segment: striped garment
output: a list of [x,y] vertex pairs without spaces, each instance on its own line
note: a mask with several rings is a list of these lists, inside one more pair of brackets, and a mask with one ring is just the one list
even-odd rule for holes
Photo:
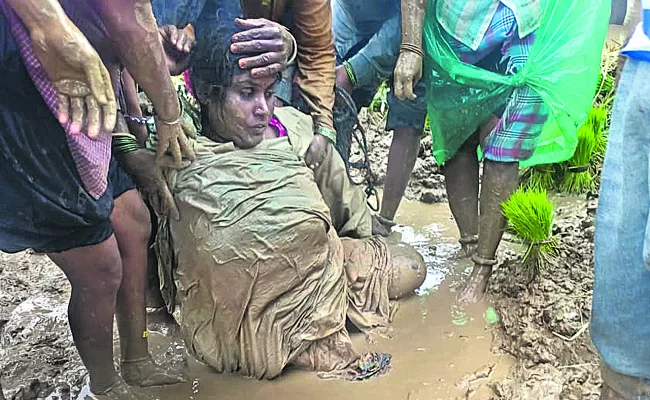
[[[485,157],[491,160],[503,162],[516,162],[530,158],[534,151],[537,140],[549,115],[549,110],[539,95],[526,84],[515,89],[506,104],[498,124],[486,139],[482,149]],[[477,49],[473,50],[468,46],[453,37],[447,32],[443,31],[443,35],[461,61],[506,75],[512,75],[525,65],[535,38],[534,32],[520,39],[516,15],[511,9],[499,3],[497,8]],[[495,52],[498,57],[490,63],[485,61],[494,58]]]
[[490,26],[494,16],[500,4],[509,8],[513,13],[519,27],[518,32],[520,39],[534,32],[539,26],[541,21],[541,0],[468,0],[464,1],[454,0],[437,0],[436,7],[436,13],[439,24],[453,37],[472,50],[477,50]]
[[[103,132],[97,139],[91,139],[83,132],[76,135],[70,134],[70,123],[63,126],[66,133],[66,137],[69,149],[85,189],[95,199],[99,199],[105,192],[108,186],[108,174],[111,156],[111,134]],[[26,68],[31,78],[48,107],[56,118],[58,114],[58,102],[56,89],[38,60],[32,47],[28,31],[14,11],[6,4],[4,0],[0,0],[0,6],[6,17]]]

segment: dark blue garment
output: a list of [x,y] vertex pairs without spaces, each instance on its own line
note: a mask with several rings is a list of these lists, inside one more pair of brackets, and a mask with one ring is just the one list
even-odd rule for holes
[[181,28],[190,23],[194,25],[196,37],[197,41],[210,36],[219,30],[223,28],[223,23],[227,22],[230,26],[235,18],[243,16],[243,13],[240,1],[225,0],[153,0],[152,3],[154,14],[159,25],[174,25]]
[[18,49],[2,13],[0,14],[0,107],[0,251],[15,252],[30,248],[40,252],[58,252],[78,247],[97,244],[107,239],[113,231],[110,221],[114,197],[134,187],[127,176],[113,161],[110,168],[108,191],[96,201],[85,191],[66,142],[65,132],[42,99],[22,63]]

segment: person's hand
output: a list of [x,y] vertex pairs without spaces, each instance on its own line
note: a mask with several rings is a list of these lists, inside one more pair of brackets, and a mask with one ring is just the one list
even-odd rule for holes
[[178,168],[182,167],[184,154],[188,160],[194,161],[195,157],[195,153],[187,137],[196,137],[196,131],[190,131],[190,124],[186,122],[182,115],[175,121],[171,122],[165,122],[156,117],[155,119],[158,142],[156,159],[159,166],[164,166],[168,163],[167,151],[169,151],[174,162],[174,166]]
[[323,162],[333,147],[329,139],[321,134],[315,134],[313,139],[305,155],[305,161],[308,167],[312,170],[319,167]]
[[251,74],[255,77],[260,77],[271,76],[280,72],[285,68],[290,56],[294,50],[294,41],[290,33],[281,24],[264,19],[241,19],[237,18],[235,22],[239,26],[247,30],[233,34],[230,50],[235,54],[262,53],[256,56],[243,58],[239,61],[240,68],[247,69],[251,69]]
[[158,28],[165,53],[167,65],[172,76],[178,75],[188,68],[190,63],[190,54],[195,44],[195,38],[191,29],[179,29],[173,25],[165,25]]
[[395,96],[402,100],[412,100],[417,97],[414,93],[414,86],[418,83],[422,76],[422,65],[423,61],[421,55],[408,51],[402,51],[398,58],[394,72],[393,80],[394,82]]
[[[157,164],[155,154],[148,150],[140,149],[133,152],[127,153],[122,156],[122,165],[124,169],[134,180],[138,188],[158,215],[164,215],[177,220],[179,219],[179,212],[170,190],[164,177],[161,169]],[[174,168],[178,166],[168,155],[161,160],[164,167]],[[189,162],[185,162],[181,167],[186,167]]]
[[112,132],[115,125],[117,108],[115,97],[109,73],[97,53],[85,37],[70,21],[60,26],[46,28],[33,27],[29,33],[35,54],[57,91],[58,107],[58,119],[61,124],[66,124],[71,120],[70,130],[73,135],[79,133],[83,127],[87,125],[87,135],[92,138],[97,137],[101,131]]
[[335,72],[335,81],[336,87],[343,89],[351,95],[353,87],[346,70],[344,66],[341,65],[336,67]]

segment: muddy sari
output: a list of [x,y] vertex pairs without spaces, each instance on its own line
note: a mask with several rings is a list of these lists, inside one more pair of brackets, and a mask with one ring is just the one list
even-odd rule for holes
[[[311,141],[311,118],[291,109],[278,109],[275,114],[287,129],[288,137],[266,140],[252,149],[236,149],[232,143],[222,144],[201,137],[195,142],[196,160],[183,171],[168,171],[167,176],[181,215],[180,221],[161,220],[156,244],[160,261],[162,289],[168,305],[180,324],[188,350],[198,359],[220,372],[235,372],[260,379],[271,379],[279,376],[286,365],[291,364],[349,379],[360,379],[385,370],[390,360],[389,356],[373,354],[362,357],[354,350],[345,326],[346,316],[364,332],[382,332],[389,326],[390,306],[388,297],[389,263],[387,253],[376,252],[383,244],[383,239],[367,238],[359,241],[370,245],[363,247],[381,262],[368,262],[371,258],[359,256],[360,247],[342,243],[334,227],[330,209],[322,192],[332,191],[331,198],[345,203],[346,195],[339,190],[335,164],[324,163],[323,170],[314,172],[307,167],[301,157]],[[363,282],[353,287],[346,275],[347,270],[361,271]],[[350,262],[360,264],[348,269],[345,264],[346,252],[353,256]],[[340,173],[346,178],[344,164]]]

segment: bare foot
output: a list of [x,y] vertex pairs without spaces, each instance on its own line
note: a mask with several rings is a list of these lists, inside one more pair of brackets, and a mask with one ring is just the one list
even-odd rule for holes
[[125,383],[121,378],[108,388],[102,391],[92,391],[88,385],[85,385],[81,390],[77,399],[84,400],[142,400],[149,399],[149,397],[139,394],[134,393]]
[[485,295],[489,279],[492,273],[492,266],[487,266],[475,265],[473,270],[466,284],[457,296],[457,301],[464,303],[475,303],[481,301]]
[[121,363],[121,374],[125,382],[132,386],[144,387],[170,385],[186,382],[186,379],[180,374],[166,371],[161,367],[154,363],[155,362],[149,357],[141,360],[131,361],[126,361]]
[[471,257],[475,252],[477,247],[477,243],[461,243],[461,247],[459,251],[455,254],[454,253],[453,259],[458,260],[465,259]]

